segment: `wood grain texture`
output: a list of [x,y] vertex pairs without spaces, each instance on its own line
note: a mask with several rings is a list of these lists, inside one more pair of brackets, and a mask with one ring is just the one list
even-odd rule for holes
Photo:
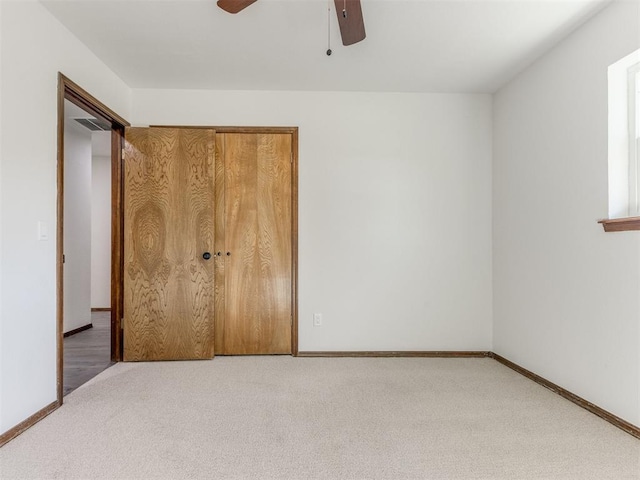
[[215,126],[181,125],[150,125],[151,128],[178,128],[201,129],[210,129],[215,130],[216,134],[233,133],[244,133],[251,134],[264,133],[271,134],[275,133],[286,134],[291,134],[297,138],[298,131],[298,127],[286,126],[275,127],[255,126]]
[[235,14],[238,13],[244,9],[257,1],[258,0],[218,0],[217,5],[222,9],[229,13]]
[[112,132],[111,141],[112,170],[111,174],[112,182],[112,192],[111,211],[112,215],[111,230],[111,360],[117,362],[123,360],[123,331],[121,321],[123,317],[123,280],[124,258],[124,172],[123,165],[124,159],[122,153],[124,142],[125,127],[121,125],[114,125]]
[[292,278],[291,286],[292,290],[291,306],[292,312],[291,339],[291,343],[292,355],[298,356],[298,259],[298,128],[294,127],[291,132],[292,152],[291,193],[292,209],[292,230],[291,234]]
[[[363,15],[360,0],[334,0],[342,41],[344,46],[348,46],[364,40],[366,37]],[[346,17],[343,13],[343,9],[346,13]]]
[[214,203],[213,192],[215,145],[215,132],[210,130],[131,128],[126,130],[124,217],[124,359],[129,361],[150,360],[204,359],[213,357],[214,261],[201,258],[204,252],[212,252],[214,245]]
[[222,347],[225,343],[225,268],[226,260],[225,225],[225,134],[218,134],[216,130],[215,184],[215,197],[214,201],[215,213],[215,252],[215,280],[214,337],[215,335],[214,347],[215,353],[221,353]]
[[291,332],[292,314],[292,170],[292,142],[290,134],[252,134],[243,133],[224,135],[225,247],[225,304],[224,322],[218,325],[223,331],[218,334],[220,344],[215,351],[222,354],[288,354],[292,352]]
[[64,124],[65,120],[64,103],[67,92],[66,78],[59,72],[58,77],[57,114],[57,208],[56,213],[57,217],[56,240],[56,382],[57,402],[62,405],[63,395],[63,364],[64,300],[64,179]]
[[63,92],[65,98],[80,107],[97,117],[101,118],[121,127],[127,127],[130,125],[128,121],[119,115],[99,100],[63,74],[59,72],[58,77],[59,85]]
[[600,220],[598,223],[602,224],[605,231],[606,232],[635,231],[640,230],[640,217],[625,217],[627,218],[608,219]]

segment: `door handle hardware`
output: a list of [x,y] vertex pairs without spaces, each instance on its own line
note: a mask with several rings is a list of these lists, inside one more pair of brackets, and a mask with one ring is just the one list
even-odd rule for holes
[[204,252],[202,256],[204,260],[209,260],[211,257],[211,253],[207,252]]

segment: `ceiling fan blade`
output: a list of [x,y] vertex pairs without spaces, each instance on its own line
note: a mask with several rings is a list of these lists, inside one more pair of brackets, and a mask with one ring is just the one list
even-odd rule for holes
[[258,0],[218,0],[217,5],[222,9],[230,13],[235,14],[239,12],[257,1]]
[[339,25],[343,43],[343,45],[347,46],[364,40],[366,36],[363,17],[360,0],[334,0]]

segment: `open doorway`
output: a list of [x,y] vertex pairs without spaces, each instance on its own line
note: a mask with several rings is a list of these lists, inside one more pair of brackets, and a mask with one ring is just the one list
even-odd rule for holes
[[64,251],[63,255],[64,271],[63,331],[64,335],[63,386],[63,396],[71,392],[111,365],[111,216],[111,123],[95,116],[66,99],[64,105]]
[[57,239],[57,320],[58,339],[57,360],[57,380],[58,404],[63,404],[63,396],[95,376],[114,362],[121,360],[122,276],[122,141],[128,122],[65,76],[59,73],[58,104],[58,178]]

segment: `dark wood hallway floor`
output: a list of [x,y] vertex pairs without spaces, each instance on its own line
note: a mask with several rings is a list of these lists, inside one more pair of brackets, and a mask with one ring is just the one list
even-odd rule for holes
[[63,394],[66,395],[88,381],[113,364],[110,359],[110,312],[91,312],[93,328],[78,333],[64,339],[64,347]]

